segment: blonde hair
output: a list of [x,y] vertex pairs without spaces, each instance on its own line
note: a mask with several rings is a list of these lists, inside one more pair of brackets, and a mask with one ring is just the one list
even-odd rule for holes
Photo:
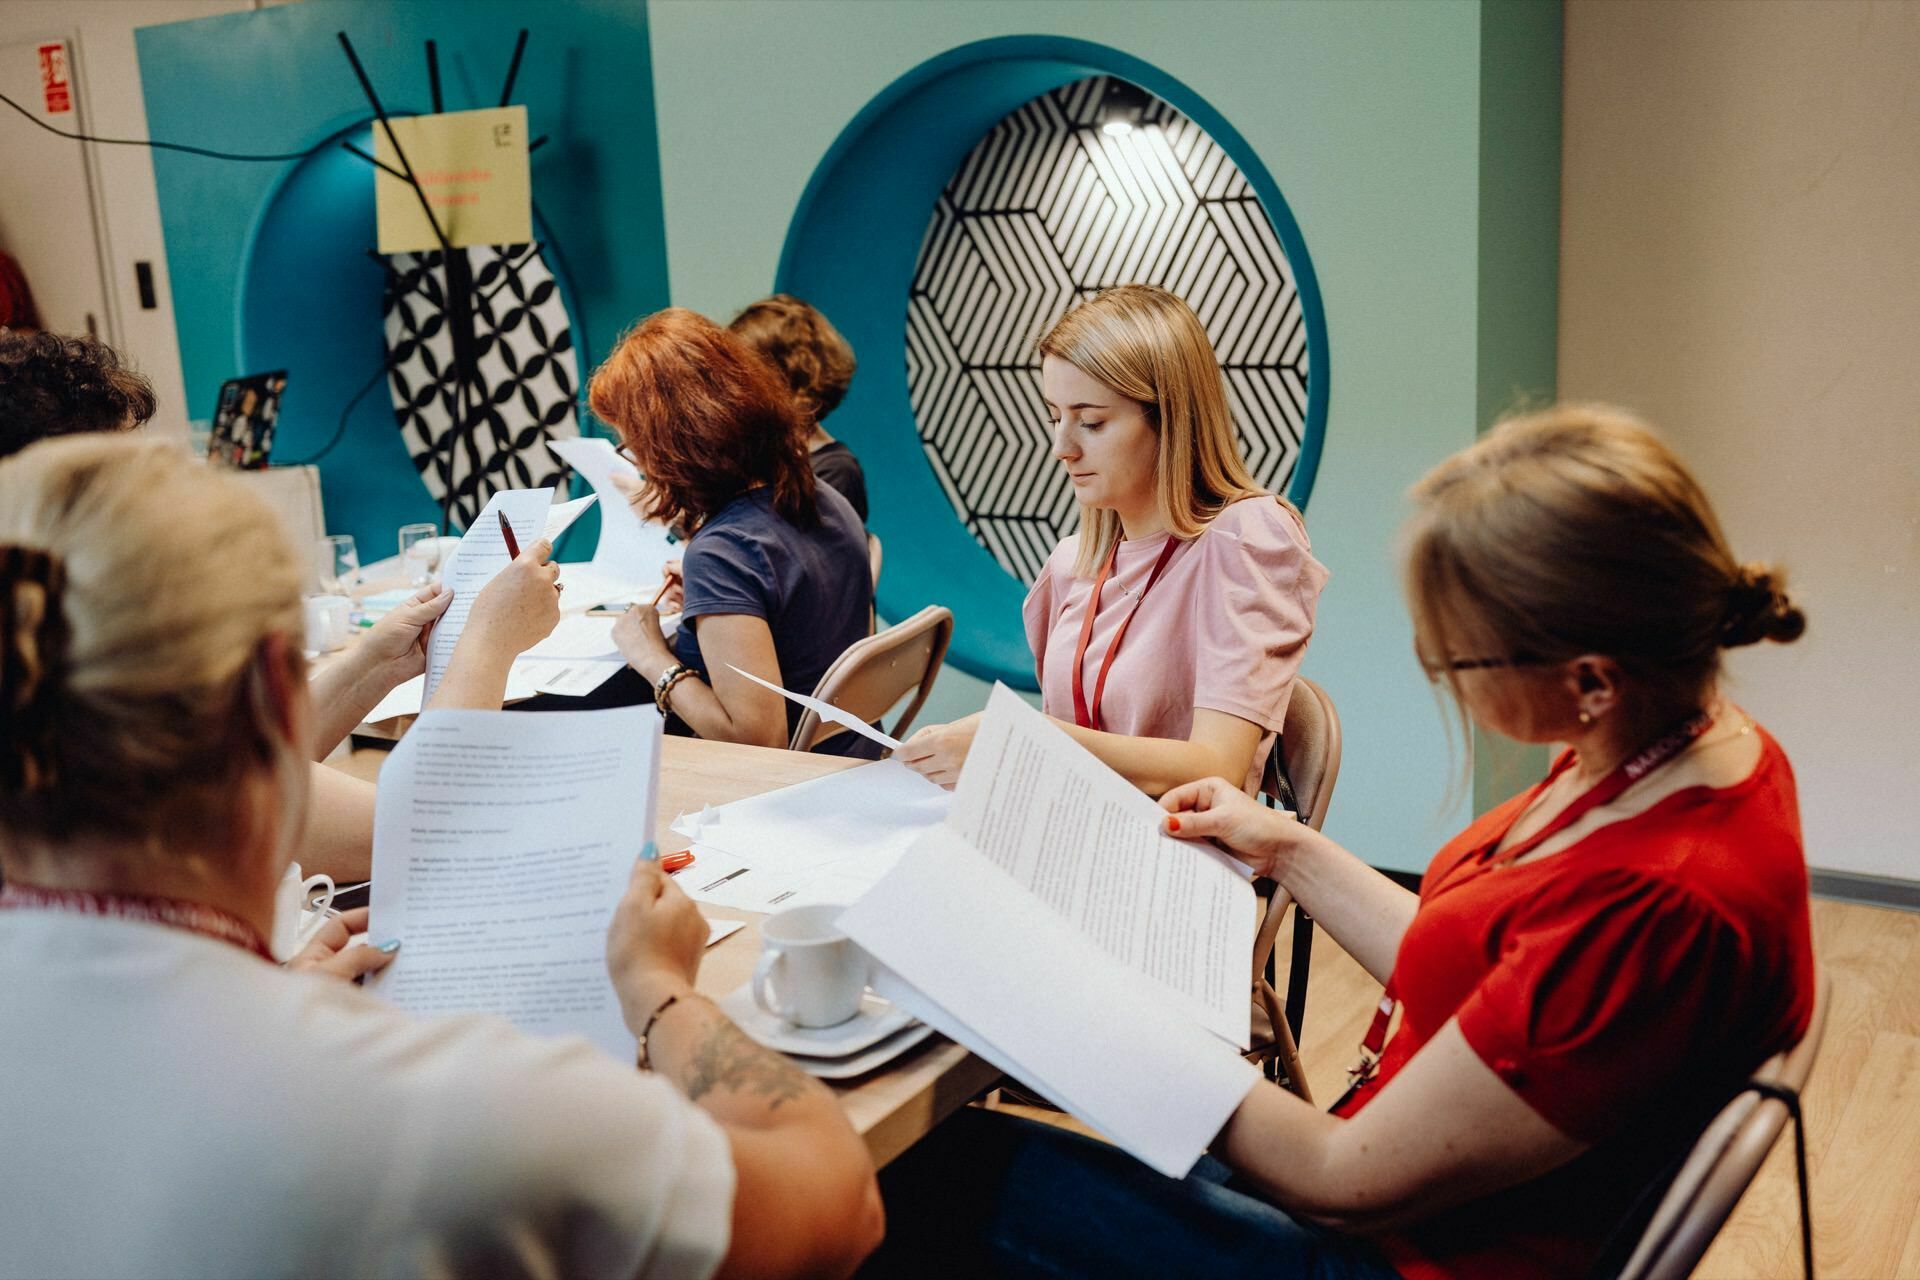
[[298,636],[302,622],[299,561],[271,510],[234,479],[189,459],[176,443],[142,437],[86,435],[42,442],[0,465],[0,790],[0,838],[58,843],[81,835],[213,849],[236,838],[234,794],[251,770],[284,766],[289,747],[272,730],[259,657],[262,639],[276,630]]
[[[1476,443],[1435,466],[1411,491],[1416,506],[1405,531],[1405,587],[1423,660],[1437,666],[1456,659],[1496,659],[1549,665],[1589,653],[1613,658],[1655,698],[1680,704],[1698,701],[1719,671],[1720,649],[1764,641],[1791,642],[1805,630],[1804,616],[1786,594],[1782,569],[1734,559],[1704,492],[1677,456],[1643,422],[1620,410],[1600,405],[1568,404],[1503,420]],[[1458,701],[1459,672],[1441,669]]]
[[[1199,319],[1181,298],[1156,286],[1134,284],[1108,289],[1065,314],[1036,345],[1040,355],[1059,358],[1144,407],[1157,438],[1156,495],[1162,517],[1174,536],[1184,539],[1195,537],[1228,505],[1245,497],[1263,495],[1239,451],[1220,367]],[[1122,532],[1116,512],[1082,506],[1076,575],[1094,574]]]

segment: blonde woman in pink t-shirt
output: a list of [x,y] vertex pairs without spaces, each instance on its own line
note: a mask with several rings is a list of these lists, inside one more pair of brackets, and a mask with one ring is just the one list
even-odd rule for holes
[[[1081,510],[1080,531],[1056,546],[1026,599],[1024,615],[1046,712],[1089,750],[1152,796],[1208,775],[1240,779],[1256,790],[1282,721],[1328,571],[1313,557],[1300,515],[1282,499],[1259,489],[1239,452],[1220,368],[1198,318],[1180,298],[1155,286],[1127,285],[1105,291],[1064,316],[1038,344],[1054,451],[1069,477]],[[895,756],[943,786],[955,783],[976,730],[978,715],[919,730]]]

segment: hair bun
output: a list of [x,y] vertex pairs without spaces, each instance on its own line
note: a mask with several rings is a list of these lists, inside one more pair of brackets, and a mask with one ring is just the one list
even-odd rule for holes
[[65,572],[59,559],[44,549],[14,545],[0,546],[0,713],[0,781],[10,790],[28,792],[51,787],[57,775],[53,757],[54,705],[58,670],[65,656],[67,629],[61,598]]
[[1722,647],[1737,647],[1754,644],[1764,640],[1786,643],[1799,638],[1805,630],[1805,616],[1786,593],[1783,573],[1773,567],[1756,563],[1748,563],[1740,567],[1728,591],[1726,617],[1721,630],[1720,643]]

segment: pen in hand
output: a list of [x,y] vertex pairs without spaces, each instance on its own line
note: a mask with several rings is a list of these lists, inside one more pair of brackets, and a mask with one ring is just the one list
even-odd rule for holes
[[503,510],[496,510],[501,530],[510,558],[516,559],[520,553],[516,538],[506,515]]
[[657,608],[664,597],[678,579],[678,576],[667,572],[663,577],[663,584],[650,603],[650,607]]

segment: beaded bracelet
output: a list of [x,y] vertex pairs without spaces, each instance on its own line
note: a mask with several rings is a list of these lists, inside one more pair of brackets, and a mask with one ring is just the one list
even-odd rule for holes
[[646,1021],[638,1039],[638,1067],[643,1070],[651,1070],[648,1046],[648,1039],[655,1024],[665,1012],[679,1002],[681,997],[680,993],[671,994],[655,1008]]

